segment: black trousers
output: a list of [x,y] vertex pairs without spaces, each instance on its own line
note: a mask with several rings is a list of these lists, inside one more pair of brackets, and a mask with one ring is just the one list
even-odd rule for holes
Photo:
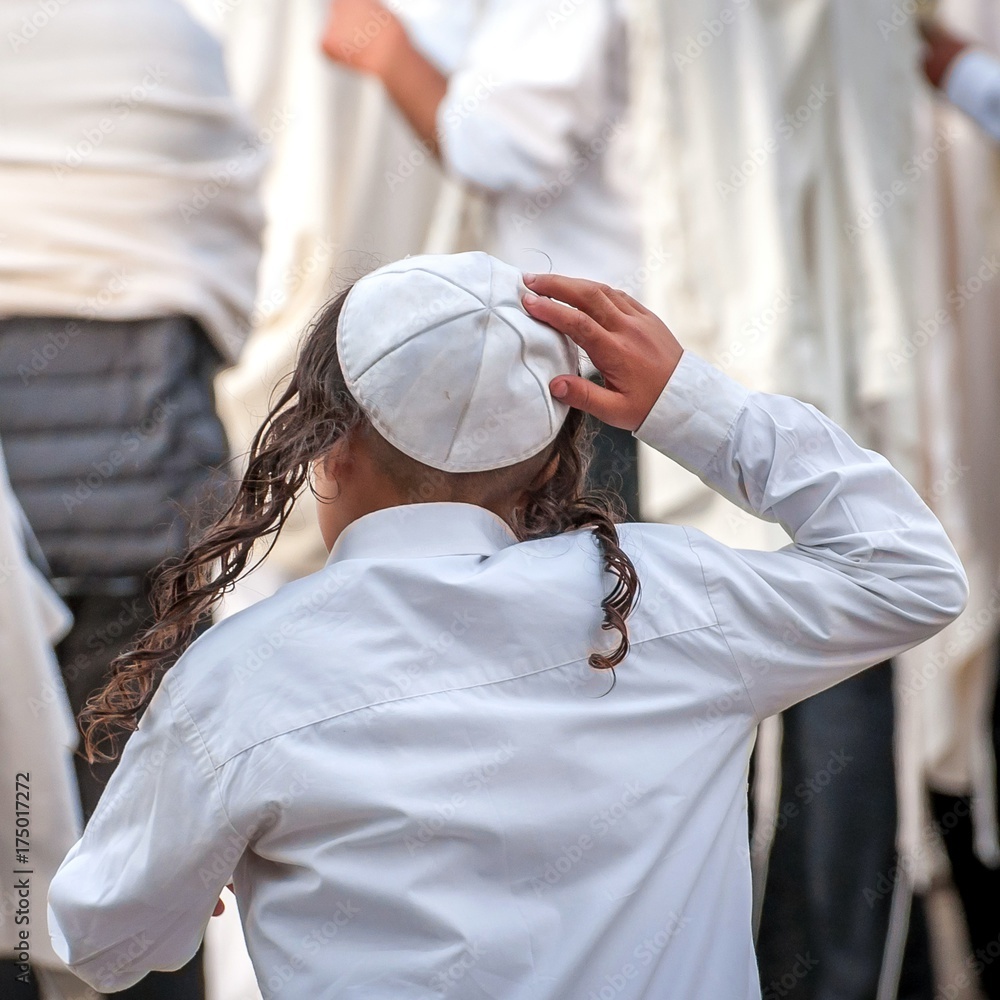
[[[886,662],[797,705],[784,714],[781,805],[765,893],[758,944],[758,955],[764,1000],[875,1000],[886,939],[895,866],[896,801],[893,758],[893,714],[891,666]],[[922,905],[915,899],[899,1000],[932,1000],[933,980]]]
[[[593,453],[587,477],[587,489],[610,494],[618,498],[628,521],[640,521],[639,481],[638,470],[638,443],[630,432],[605,424],[595,418],[587,416],[587,431],[592,434]],[[603,377],[597,372],[589,377],[596,385],[603,385]]]
[[[971,949],[959,975],[968,975],[972,981],[979,980],[981,990],[989,1000],[1000,1000],[1000,870],[987,868],[977,858],[973,849],[973,829],[970,798],[936,794],[932,798],[935,817],[944,840],[951,864],[953,879],[962,901],[968,927]],[[1000,760],[1000,697],[994,701],[992,727],[995,758]],[[997,796],[1000,801],[1000,772],[998,772]],[[942,984],[958,987],[963,984]]]
[[19,965],[13,959],[0,959],[0,1000],[40,1000],[40,996],[34,976],[29,970],[26,982],[21,977]]
[[588,418],[597,429],[593,442],[593,456],[588,475],[588,488],[613,494],[620,498],[629,521],[640,521],[640,517],[637,442],[630,432],[609,426],[593,419]]

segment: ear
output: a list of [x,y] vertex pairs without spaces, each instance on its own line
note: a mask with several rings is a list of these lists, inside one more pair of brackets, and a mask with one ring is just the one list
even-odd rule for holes
[[331,502],[337,499],[339,492],[339,478],[349,470],[352,458],[348,435],[341,438],[326,452],[312,462],[312,475],[314,483],[314,494],[319,502]]

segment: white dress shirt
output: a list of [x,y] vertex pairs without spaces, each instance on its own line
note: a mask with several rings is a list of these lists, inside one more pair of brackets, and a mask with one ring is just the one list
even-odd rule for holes
[[594,0],[573,4],[557,0],[486,0],[460,64],[449,76],[448,90],[437,114],[442,160],[448,171],[487,193],[490,206],[490,251],[503,260],[530,271],[549,271],[546,254],[554,271],[625,286],[640,294],[641,233],[627,89],[627,30],[620,0]]
[[781,523],[794,542],[778,552],[737,551],[685,527],[635,523],[619,530],[643,584],[641,602],[630,620],[631,651],[613,678],[585,662],[591,648],[609,645],[599,604],[612,585],[588,530],[518,544],[504,523],[483,508],[462,504],[418,504],[377,511],[356,521],[338,538],[325,568],[212,628],[187,651],[158,689],[81,841],[71,850],[51,886],[49,924],[55,948],[84,980],[106,992],[130,986],[151,970],[178,968],[195,952],[222,886],[234,880],[249,949],[265,998],[601,1000],[732,1000],[760,997],[752,938],[746,790],[748,761],[758,721],[926,638],[955,618],[967,599],[964,572],[941,526],[901,476],[811,407],[786,397],[752,393],[688,352],[638,433],[744,508]]
[[967,114],[995,140],[1000,142],[1000,60],[995,56],[981,49],[970,47],[958,55],[948,70],[945,82],[945,91],[950,101]]

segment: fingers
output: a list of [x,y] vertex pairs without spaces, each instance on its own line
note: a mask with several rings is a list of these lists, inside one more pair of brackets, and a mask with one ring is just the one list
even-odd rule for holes
[[[594,365],[606,375],[614,368],[620,357],[620,345],[616,341],[641,314],[651,314],[625,293],[584,279],[575,279],[557,275],[532,276],[527,274],[525,283],[530,282],[532,288],[547,288],[554,297],[530,291],[524,296],[523,304],[530,315],[566,335],[588,354]],[[565,296],[589,304],[585,310],[560,300]]]
[[532,316],[566,335],[593,357],[601,354],[601,341],[607,338],[607,331],[585,312],[551,298],[540,296],[529,291],[523,298],[524,309]]
[[645,306],[622,289],[611,288],[608,292],[609,296],[619,307],[622,312],[632,315],[651,315],[649,310]]
[[610,425],[628,430],[634,430],[628,404],[622,394],[597,385],[587,379],[577,376],[558,376],[550,382],[550,390],[555,398],[566,405],[583,411]]
[[589,316],[605,330],[616,330],[622,321],[632,310],[628,305],[629,297],[624,293],[603,284],[585,279],[573,278],[555,274],[533,275],[528,273],[524,277],[526,285],[536,294],[555,299],[574,307]]
[[554,397],[617,428],[634,431],[642,424],[675,369],[684,350],[659,318],[623,291],[590,281],[557,275],[529,275],[523,277],[529,290],[523,300],[525,309],[532,316],[566,335],[585,352],[604,377],[605,386],[599,386],[579,377],[564,375],[552,380],[549,387]]

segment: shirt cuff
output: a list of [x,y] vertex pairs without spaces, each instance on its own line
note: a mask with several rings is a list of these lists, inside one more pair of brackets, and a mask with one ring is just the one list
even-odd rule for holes
[[751,391],[695,354],[685,351],[667,384],[641,426],[634,432],[634,436],[695,473],[705,470],[721,446],[729,437],[735,420],[746,404]]
[[955,58],[945,77],[945,92],[950,101],[981,124],[991,121],[995,123],[1000,115],[1000,63],[995,56],[981,49],[970,47]]

